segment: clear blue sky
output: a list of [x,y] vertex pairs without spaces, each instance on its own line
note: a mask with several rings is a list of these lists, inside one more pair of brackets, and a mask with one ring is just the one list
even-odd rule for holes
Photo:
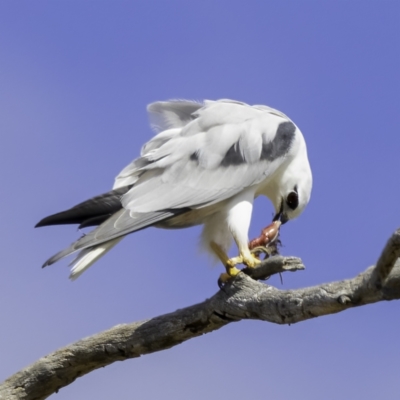
[[[307,286],[354,276],[376,261],[387,238],[400,224],[399,202],[400,98],[400,2],[396,1],[66,1],[2,1],[0,7],[0,161],[1,197],[0,380],[53,350],[114,325],[152,317],[201,301],[215,293],[220,267],[212,268],[197,249],[199,228],[182,231],[146,230],[130,236],[74,283],[68,281],[67,261],[41,271],[42,261],[80,236],[74,226],[32,229],[40,219],[109,189],[117,172],[137,155],[141,144],[152,136],[144,109],[149,102],[173,98],[204,99],[232,98],[254,104],[266,104],[284,111],[299,125],[307,140],[314,177],[312,200],[303,215],[282,229],[283,254],[301,256],[307,267],[306,271],[285,275],[283,287],[275,277],[270,282],[284,289]],[[400,302],[376,304],[286,327],[252,321],[239,322],[164,352],[112,365],[79,379],[56,395],[55,399],[222,399],[283,399],[396,398],[400,390],[399,369]],[[267,200],[257,200],[251,231],[253,237],[271,220],[272,208]]]

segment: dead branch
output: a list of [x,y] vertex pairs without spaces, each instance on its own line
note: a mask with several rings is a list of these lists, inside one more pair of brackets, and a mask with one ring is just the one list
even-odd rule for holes
[[71,383],[77,378],[99,368],[115,362],[170,348],[187,340],[218,329],[229,323],[246,319],[256,319],[281,324],[290,324],[325,315],[340,312],[349,308],[386,300],[400,299],[400,228],[390,238],[375,267],[370,267],[366,271],[351,279],[295,290],[279,290],[272,286],[258,282],[253,279],[264,279],[273,274],[304,269],[302,262],[298,258],[277,256],[266,260],[255,270],[246,270],[228,283],[212,297],[201,303],[168,314],[144,321],[119,325],[60,349],[40,359],[30,366],[16,373],[0,385],[0,400],[37,400],[44,399]]

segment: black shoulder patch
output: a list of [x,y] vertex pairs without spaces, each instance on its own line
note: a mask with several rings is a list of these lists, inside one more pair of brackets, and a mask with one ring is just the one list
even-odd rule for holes
[[273,140],[267,143],[263,143],[263,145],[260,159],[262,160],[273,161],[278,158],[283,156],[288,153],[292,145],[294,139],[296,127],[291,121],[287,121],[281,123],[278,127],[277,132]]
[[220,165],[226,167],[234,165],[239,165],[245,163],[245,160],[240,150],[239,143],[240,142],[237,142],[233,145],[232,145],[223,158]]
[[197,151],[193,153],[192,153],[189,158],[191,161],[198,161],[198,153]]

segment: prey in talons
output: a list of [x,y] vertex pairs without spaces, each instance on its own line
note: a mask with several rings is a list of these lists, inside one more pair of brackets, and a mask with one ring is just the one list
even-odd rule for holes
[[265,258],[278,254],[278,245],[280,244],[279,237],[280,228],[282,224],[280,220],[276,220],[262,230],[260,236],[250,241],[249,246],[251,253],[258,257],[261,253],[265,253]]

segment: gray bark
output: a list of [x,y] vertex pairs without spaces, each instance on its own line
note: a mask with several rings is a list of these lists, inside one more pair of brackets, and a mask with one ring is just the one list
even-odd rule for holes
[[400,228],[390,238],[375,267],[370,267],[366,271],[351,279],[295,290],[279,290],[267,284],[258,282],[253,279],[263,279],[273,274],[304,269],[304,266],[299,258],[278,256],[266,260],[255,270],[246,270],[228,283],[212,297],[203,302],[153,319],[127,324],[118,325],[110,329],[79,341],[52,353],[13,375],[0,385],[0,400],[13,400],[17,399],[32,400],[44,399],[71,383],[77,378],[99,368],[115,362],[170,348],[187,340],[218,329],[232,322],[247,319],[256,319],[281,324],[290,324],[321,316],[340,312],[350,308],[385,300],[400,299]]

